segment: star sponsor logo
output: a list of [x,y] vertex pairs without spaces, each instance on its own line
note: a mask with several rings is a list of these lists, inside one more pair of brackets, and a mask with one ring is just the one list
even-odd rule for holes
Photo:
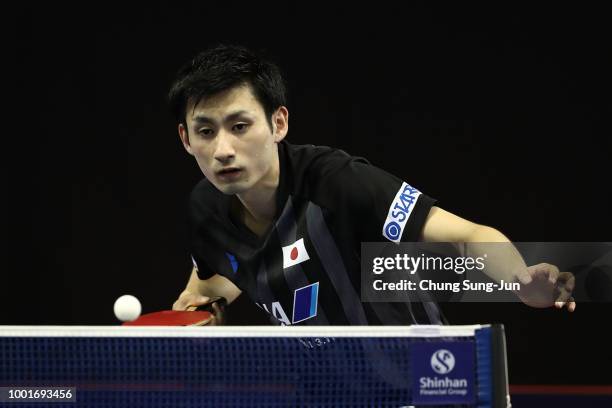
[[389,209],[386,220],[383,227],[382,234],[385,238],[393,242],[398,243],[400,242],[406,224],[414,209],[421,192],[404,182],[398,191]]

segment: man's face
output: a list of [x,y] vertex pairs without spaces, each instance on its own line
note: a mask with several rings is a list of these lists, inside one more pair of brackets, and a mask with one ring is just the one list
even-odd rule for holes
[[282,107],[274,113],[271,130],[263,108],[252,93],[248,85],[236,87],[200,101],[194,108],[193,103],[188,103],[186,111],[186,119],[187,133],[183,125],[179,125],[179,134],[187,151],[194,156],[203,174],[217,189],[226,194],[239,194],[247,192],[254,187],[272,185],[278,181],[277,143],[287,134],[287,109]]

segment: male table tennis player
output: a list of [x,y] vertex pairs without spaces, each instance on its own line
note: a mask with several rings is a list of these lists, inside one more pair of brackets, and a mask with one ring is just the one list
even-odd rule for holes
[[[196,160],[205,177],[192,191],[190,209],[193,269],[186,288],[173,305],[173,309],[181,310],[206,302],[209,296],[223,296],[231,303],[243,291],[280,324],[345,325],[439,324],[444,321],[435,303],[367,303],[360,300],[360,242],[394,241],[461,242],[510,242],[502,233],[490,227],[476,224],[435,206],[435,200],[422,193],[402,179],[340,150],[310,145],[292,145],[285,140],[289,127],[289,114],[286,104],[284,83],[277,66],[247,49],[235,46],[216,46],[198,54],[180,70],[169,92],[170,104],[178,123],[178,132],[184,147]],[[534,307],[565,306],[572,312],[575,307],[571,294],[573,280],[552,265],[544,264],[527,267],[514,245],[508,245],[508,253],[489,269],[495,270],[494,280],[517,281],[537,288],[551,284],[564,287],[556,301],[543,301],[537,294],[521,296],[523,302]]]

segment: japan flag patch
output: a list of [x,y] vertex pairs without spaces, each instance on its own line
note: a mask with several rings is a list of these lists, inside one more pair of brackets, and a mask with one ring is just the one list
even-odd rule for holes
[[282,247],[283,255],[283,268],[287,268],[301,263],[310,259],[305,247],[304,244],[303,237],[292,244],[284,247]]

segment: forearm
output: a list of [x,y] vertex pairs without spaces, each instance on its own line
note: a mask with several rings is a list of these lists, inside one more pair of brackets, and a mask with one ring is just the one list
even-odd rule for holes
[[475,257],[484,257],[486,267],[484,271],[489,277],[498,282],[502,280],[509,282],[515,280],[516,272],[527,267],[520,253],[507,237],[497,230],[488,226],[478,225],[468,236],[463,250],[464,256]]

